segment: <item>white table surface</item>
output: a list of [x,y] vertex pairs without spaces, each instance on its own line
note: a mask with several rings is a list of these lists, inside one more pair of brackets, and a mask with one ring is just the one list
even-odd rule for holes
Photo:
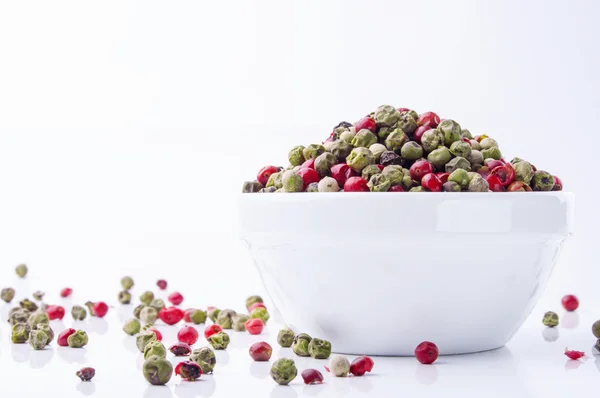
[[[150,386],[142,376],[141,367],[144,360],[135,345],[135,338],[124,334],[121,328],[124,321],[130,318],[134,305],[123,306],[116,304],[104,319],[93,318],[74,323],[69,312],[62,321],[50,321],[56,334],[68,327],[85,329],[89,335],[89,343],[83,350],[58,347],[55,342],[44,351],[35,351],[27,344],[15,345],[10,342],[10,326],[4,321],[0,323],[0,397],[106,397],[113,396],[155,398],[182,397],[260,397],[289,398],[307,396],[331,397],[400,396],[520,397],[583,396],[599,386],[600,358],[592,349],[595,341],[589,327],[599,315],[586,312],[583,307],[573,314],[558,310],[562,325],[553,329],[544,328],[540,321],[544,308],[536,308],[523,327],[506,347],[493,351],[468,355],[440,357],[433,366],[420,365],[414,358],[374,357],[375,365],[372,373],[363,377],[335,378],[322,369],[328,361],[297,357],[288,349],[280,348],[275,341],[279,325],[271,320],[262,335],[252,336],[244,332],[230,332],[232,343],[226,351],[217,351],[217,364],[213,375],[203,375],[198,382],[186,382],[174,376],[165,387]],[[321,370],[325,377],[325,384],[305,386],[299,376],[287,387],[276,385],[269,376],[270,364],[278,357],[290,357],[295,359],[299,371],[311,367]],[[254,363],[248,354],[248,348],[254,341],[268,341],[275,349],[270,363]],[[96,375],[91,383],[81,382],[74,373],[83,366],[95,367]],[[583,361],[571,361],[563,354],[566,346],[587,352],[589,358]],[[175,334],[180,326],[160,325],[166,347],[175,342]],[[68,312],[74,298],[60,299],[49,294],[47,301],[65,305]],[[11,305],[2,304],[0,308],[4,320]],[[169,353],[168,357],[174,364],[180,361]],[[378,334],[374,327],[373,338]]]

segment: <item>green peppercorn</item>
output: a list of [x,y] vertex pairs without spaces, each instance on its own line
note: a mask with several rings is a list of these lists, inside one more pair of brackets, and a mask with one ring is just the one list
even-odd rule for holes
[[12,326],[13,326],[18,323],[27,323],[30,313],[28,310],[20,308],[21,307],[17,307],[13,309],[9,312],[9,314],[8,323]]
[[310,342],[308,346],[309,355],[316,359],[327,359],[331,354],[331,342],[317,338],[313,338]]
[[28,272],[28,269],[26,265],[24,264],[19,264],[15,269],[16,274],[21,278],[25,278]]
[[278,334],[277,339],[278,344],[282,347],[288,348],[292,346],[295,336],[293,331],[288,328],[285,328],[280,330]]
[[379,127],[378,131],[377,133],[380,139],[380,141],[384,141],[395,128],[396,127]]
[[133,314],[135,318],[140,319],[141,310],[147,306],[145,304],[141,304],[137,306],[136,306],[133,311]]
[[68,346],[72,348],[80,348],[88,344],[88,337],[86,332],[82,330],[77,330],[77,331],[69,336],[67,340]]
[[276,189],[278,189],[282,187],[282,172],[277,172],[272,174],[271,174],[267,182],[266,187],[266,188],[270,188],[273,187]]
[[472,151],[475,150],[480,151],[481,149],[481,147],[478,141],[471,139],[470,142]]
[[27,321],[27,324],[33,329],[35,325],[43,323],[45,324],[49,324],[49,318],[46,312],[38,310],[39,311],[32,312]]
[[268,320],[269,320],[270,316],[266,308],[260,307],[258,307],[253,309],[250,313],[250,318],[254,319],[257,318],[261,319],[266,326]]
[[[325,149],[323,145],[319,144],[309,144],[303,151],[304,160],[315,159],[320,155],[325,152]],[[302,161],[301,163],[297,165],[299,165],[303,163]]]
[[385,140],[385,145],[388,150],[396,152],[400,152],[403,145],[409,141],[407,135],[400,129],[394,129],[388,136]]
[[14,297],[15,295],[15,290],[12,288],[5,288],[1,290],[0,294],[0,298],[7,303],[10,303]]
[[310,342],[312,339],[308,334],[302,333],[294,337],[292,345],[292,350],[296,355],[304,357],[311,356],[308,349]]
[[409,192],[428,192],[421,186],[416,186],[411,188],[410,188]]
[[397,165],[390,165],[384,167],[383,171],[381,172],[383,176],[387,177],[390,182],[391,186],[395,186],[401,184],[404,177],[404,173],[403,168]]
[[470,140],[471,140],[474,138],[468,129],[461,129],[461,136],[462,138],[466,138]]
[[483,154],[478,150],[473,149],[470,154],[467,158],[467,159],[471,164],[472,166],[478,164],[480,165],[483,164],[484,160]]
[[592,332],[595,337],[599,339],[600,339],[600,320],[597,321],[592,324]]
[[74,320],[79,321],[81,321],[85,319],[87,315],[87,310],[83,307],[78,305],[74,305],[71,310],[71,314]]
[[391,186],[391,182],[387,177],[382,174],[376,174],[371,177],[367,184],[371,192],[387,192]]
[[350,364],[348,360],[345,356],[341,355],[333,355],[330,359],[329,364],[329,368],[332,374],[337,377],[346,377],[350,369]]
[[218,315],[215,323],[220,326],[224,329],[232,329],[233,325],[233,319],[232,321],[233,316],[237,313],[233,310],[229,309],[225,309],[221,311],[220,311],[219,315]]
[[36,330],[43,331],[47,336],[47,344],[49,344],[53,341],[54,337],[54,332],[51,327],[47,324],[43,323],[42,323],[35,325],[32,329],[32,330]]
[[600,352],[600,339],[598,339],[595,344],[594,347],[596,350],[596,351]]
[[401,112],[401,116],[407,114],[411,116],[415,121],[418,120],[419,115],[416,111],[412,109],[407,111]]
[[145,378],[150,384],[155,385],[164,385],[168,383],[172,376],[173,372],[173,367],[170,361],[164,358],[157,356],[152,356],[145,360],[142,368],[143,374]]
[[150,308],[151,307],[155,308],[157,312],[164,308],[165,308],[165,304],[163,300],[159,298],[155,298],[150,304]]
[[123,329],[123,331],[127,334],[132,336],[135,335],[140,332],[141,328],[141,325],[138,319],[134,318],[132,318],[124,324]]
[[257,181],[245,181],[243,185],[242,192],[243,193],[252,193],[259,192],[263,187],[264,186]]
[[413,141],[409,141],[402,146],[400,153],[402,158],[410,160],[416,160],[420,159],[423,155],[423,148],[417,142]]
[[470,172],[471,166],[468,160],[464,158],[459,156],[454,158],[448,162],[445,166],[445,170],[447,173],[451,173],[456,170],[459,169],[463,169]]
[[276,192],[277,189],[273,186],[271,187],[262,188],[258,193],[272,193]]
[[372,176],[376,174],[380,174],[382,171],[379,167],[379,166],[375,164],[373,164],[366,166],[362,171],[362,178],[366,180],[367,181],[369,181]]
[[450,146],[449,150],[452,155],[457,156],[463,157],[467,159],[470,156],[472,149],[470,144],[463,141],[454,141]]
[[442,187],[442,191],[445,192],[461,192],[461,186],[455,182],[451,181],[446,181],[448,182],[443,183]]
[[486,149],[482,149],[481,152],[484,158],[485,159],[490,158],[498,160],[502,159],[502,155],[498,147],[493,147]]
[[144,359],[147,359],[152,356],[158,356],[164,358],[166,358],[167,352],[167,350],[163,343],[159,341],[152,341],[147,344],[146,345],[144,349]]
[[29,342],[31,346],[34,350],[40,350],[44,349],[47,345],[48,341],[48,337],[45,332],[44,332],[40,330],[34,330],[30,332],[29,338]]
[[350,145],[354,137],[355,133],[351,131],[346,131],[342,133],[341,133],[338,140],[346,142]]
[[147,305],[151,305],[150,304],[154,298],[154,293],[150,291],[144,291],[140,296],[140,300],[143,304]]
[[439,147],[444,146],[444,134],[440,130],[436,129],[430,129],[423,134],[421,138],[421,145],[424,151],[428,153],[434,150]]
[[353,170],[360,173],[368,165],[374,163],[374,158],[372,152],[367,148],[360,147],[358,148],[354,148],[348,156],[346,160],[349,167]]
[[270,374],[272,378],[277,384],[282,385],[288,385],[297,375],[297,369],[293,360],[284,358],[281,358],[274,362],[273,366],[271,367]]
[[261,296],[257,295],[251,295],[253,296],[249,296],[245,301],[245,306],[247,310],[254,304],[257,303],[264,303],[264,302]]
[[446,146],[450,147],[452,143],[456,141],[460,141],[461,137],[461,128],[459,124],[453,120],[447,119],[438,124],[438,129],[443,133],[444,137],[444,142]]
[[201,324],[205,323],[207,318],[207,314],[205,311],[198,309],[194,309],[194,310],[190,312],[189,317],[192,323],[197,324]]
[[544,314],[543,319],[542,321],[545,326],[550,327],[556,327],[559,323],[559,318],[558,316],[555,312],[549,311]]
[[221,310],[217,308],[214,308],[208,312],[208,316],[210,320],[214,323],[216,323],[217,318]]
[[[549,173],[545,171],[541,170],[536,170],[534,173],[531,183],[531,188],[535,191],[551,191],[554,186],[554,180],[553,176]],[[519,162],[519,164],[523,162]]]
[[338,162],[343,162],[350,153],[353,148],[351,144],[345,141],[339,139],[330,144],[329,151],[336,157]]
[[32,301],[29,300],[29,299],[25,299],[19,302],[20,307],[27,310],[31,312],[36,311],[38,308],[37,304]]
[[533,168],[529,162],[524,161],[520,161],[513,166],[515,173],[515,180],[523,182],[529,185],[534,176],[534,172]]
[[381,105],[375,110],[374,119],[377,125],[380,126],[389,127],[395,125],[398,121],[400,117],[400,112],[394,107],[390,105]]
[[140,315],[140,320],[145,323],[148,324],[153,324],[156,320],[158,317],[158,313],[156,309],[154,307],[146,306],[141,310]]
[[147,344],[151,342],[157,341],[155,332],[150,331],[146,331],[136,335],[136,345],[138,349],[141,353],[143,353]]
[[368,148],[372,145],[378,142],[377,136],[367,129],[362,129],[355,135],[351,143],[352,146],[356,148],[359,147],[363,147]]
[[452,158],[451,154],[447,147],[442,146],[432,151],[428,154],[427,159],[431,164],[433,164],[436,170],[444,170],[444,166],[449,163]]
[[332,175],[330,170],[333,165],[337,164],[338,161],[336,156],[333,153],[325,152],[317,157],[314,163],[314,167],[321,177]]
[[471,180],[471,178],[467,170],[463,169],[456,169],[449,175],[448,180],[449,182],[453,182],[457,184],[463,189],[468,189],[469,184]]
[[388,150],[387,149],[384,145],[379,143],[375,143],[370,146],[369,149],[372,153],[374,158],[374,163],[378,163],[380,159],[382,153],[383,153]]
[[214,334],[209,337],[208,340],[212,347],[217,350],[225,350],[229,344],[230,342],[230,338],[228,334],[224,332],[221,332]]
[[487,181],[480,175],[476,173],[469,174],[470,177],[471,175],[471,179],[468,186],[468,191],[471,192],[488,192],[489,190],[489,185]]
[[33,299],[37,301],[42,301],[45,294],[44,292],[38,290],[33,293],[32,292]]
[[524,160],[518,157],[513,158],[510,162],[513,165],[522,161],[524,161]]
[[493,147],[499,147],[498,143],[493,139],[488,137],[489,138],[485,138],[479,142],[480,146],[482,150],[487,149],[489,149]]
[[302,192],[304,183],[301,177],[294,171],[288,170],[283,173],[282,181],[285,192]]
[[340,189],[337,180],[331,177],[325,177],[317,184],[317,188],[318,192],[338,192]]
[[129,290],[134,286],[134,282],[132,278],[128,276],[126,276],[122,278],[120,282],[123,289],[127,291],[128,290]]
[[400,117],[396,125],[400,129],[407,134],[411,134],[415,131],[417,127],[417,123],[416,121],[419,117],[415,118],[409,112],[405,112],[401,114],[400,113]]
[[201,368],[203,374],[207,374],[212,373],[216,364],[216,359],[214,351],[210,347],[206,346],[199,349],[194,349],[189,359],[189,360],[198,364]]
[[119,292],[118,297],[118,301],[122,304],[130,304],[131,300],[131,294],[126,290]]
[[305,147],[301,145],[299,145],[294,147],[289,151],[288,156],[289,163],[293,166],[301,165],[306,160],[303,154]]
[[232,326],[233,330],[243,332],[241,331],[245,331],[245,322],[249,320],[251,318],[247,315],[243,314],[237,314],[232,317]]
[[31,328],[25,323],[17,323],[12,326],[11,337],[12,343],[18,344],[22,344],[26,342],[29,338]]
[[334,137],[338,138],[341,133],[345,131],[349,131],[349,128],[352,127],[352,124],[348,122],[344,121],[341,122],[333,128],[333,133],[332,133]]

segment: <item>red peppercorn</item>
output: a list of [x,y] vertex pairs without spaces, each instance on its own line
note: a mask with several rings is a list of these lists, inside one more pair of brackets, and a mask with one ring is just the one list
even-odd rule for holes
[[554,191],[562,191],[563,186],[562,182],[559,177],[555,176],[553,176],[554,181],[554,185],[552,189]]
[[72,328],[68,328],[60,333],[57,338],[57,344],[60,346],[67,347],[68,345],[68,337],[73,334],[76,333],[76,330]]
[[173,344],[169,349],[169,350],[173,355],[178,356],[188,356],[192,353],[192,349],[189,345],[185,343],[179,342],[180,343]]
[[165,323],[169,325],[173,325],[177,323],[183,319],[184,315],[184,311],[179,308],[175,307],[165,307],[160,310],[158,314],[159,319],[160,319]]
[[420,114],[417,121],[417,125],[420,126],[427,126],[431,129],[436,128],[439,124],[441,121],[440,122],[440,118],[436,113],[432,112],[425,112],[421,114]]
[[367,116],[361,119],[357,122],[355,124],[355,128],[356,132],[358,132],[363,129],[367,129],[371,131],[372,133],[376,133],[377,127],[376,123],[372,118]]
[[348,178],[344,185],[344,191],[347,192],[368,192],[369,188],[367,184],[367,181],[361,177],[352,177]]
[[467,143],[471,146],[472,146],[471,141],[470,139],[466,137],[462,137],[461,140],[462,141]]
[[492,160],[488,162],[487,162],[485,166],[490,170],[492,170],[497,167],[499,166],[503,166],[504,164],[505,163],[500,160]]
[[490,169],[492,174],[497,176],[501,181],[503,186],[507,186],[514,181],[516,173],[514,169],[510,163]]
[[257,302],[248,307],[248,312],[250,313],[253,309],[258,308],[265,308],[266,310],[266,306],[263,303]]
[[70,288],[63,288],[60,293],[60,296],[64,298],[69,297],[72,293],[72,289]]
[[490,171],[488,167],[486,166],[484,166],[477,170],[478,175],[479,173],[485,180],[490,175]]
[[563,306],[565,310],[570,311],[574,311],[578,308],[579,304],[579,302],[576,296],[572,295],[565,295],[562,299],[561,301]]
[[206,339],[207,339],[214,334],[221,332],[222,332],[222,327],[216,324],[212,324],[212,325],[207,326],[204,331],[204,335]]
[[382,172],[384,168],[384,166],[380,164],[376,164],[377,168],[378,167]]
[[365,356],[362,356],[355,359],[352,363],[350,367],[350,373],[356,376],[362,376],[367,372],[371,372],[374,365],[374,361],[369,357]]
[[167,281],[163,279],[161,279],[157,281],[156,284],[161,290],[166,290],[167,286]]
[[177,336],[178,341],[179,341],[186,344],[191,345],[195,344],[198,339],[198,335],[199,336],[197,331],[194,327],[190,326],[185,326],[178,331]]
[[419,126],[415,131],[413,134],[413,140],[421,144],[421,139],[424,133],[429,130],[432,129],[428,126]]
[[315,160],[316,159],[312,158],[307,160],[299,167],[303,168],[307,168],[314,169],[314,166]]
[[506,190],[509,192],[522,191],[532,191],[531,187],[528,185],[520,181],[515,181],[509,185]]
[[410,111],[410,109],[408,108],[397,108],[398,112],[402,113]]
[[436,175],[440,180],[442,183],[443,184],[447,182],[449,177],[450,173],[443,172],[440,172],[436,173]]
[[65,308],[59,305],[51,305],[47,307],[46,312],[49,319],[49,320],[53,320],[57,319],[62,320],[65,314]]
[[397,186],[393,186],[387,191],[390,192],[405,192],[405,190],[399,185],[395,185]]
[[279,171],[278,167],[271,165],[269,165],[264,167],[258,172],[257,177],[257,181],[264,186],[265,186],[271,175]]
[[101,301],[100,301],[93,304],[93,311],[95,315],[96,316],[101,318],[105,316],[107,314],[108,310],[109,309],[107,304]]
[[314,169],[312,168],[301,168],[301,169],[297,171],[297,173],[302,179],[304,184],[303,185],[303,190],[306,190],[307,186],[311,183],[316,182],[318,183],[320,180],[320,176],[318,172]]
[[585,353],[582,351],[570,350],[569,351],[567,347],[565,350],[565,355],[571,359],[573,360],[577,360],[580,358],[585,357]]
[[177,305],[181,304],[184,298],[183,297],[179,292],[172,292],[168,297],[168,301],[172,303],[173,305]]
[[322,384],[324,380],[323,375],[318,370],[314,369],[307,369],[302,371],[301,375],[305,384],[309,385],[310,384]]
[[158,341],[162,341],[163,337],[161,332],[158,329],[154,328],[149,328],[148,331],[150,331],[154,333]]
[[419,160],[414,163],[410,168],[410,175],[411,179],[420,182],[423,176],[433,172],[432,164],[427,161],[423,160]]
[[262,320],[258,318],[253,318],[255,319],[250,319],[246,321],[244,325],[249,334],[253,335],[257,335],[261,333],[263,331],[264,325],[263,321]]
[[418,361],[424,364],[431,364],[437,359],[439,354],[438,348],[433,342],[424,341],[417,346],[415,350],[415,355]]
[[486,178],[486,179],[488,183],[489,187],[490,190],[494,192],[502,192],[503,190],[503,185],[500,179],[497,175],[491,174]]
[[339,187],[344,187],[345,183],[352,175],[352,170],[347,164],[343,163],[338,163],[340,164],[333,165],[330,170],[331,170],[331,175],[337,182]]
[[251,345],[249,349],[249,353],[254,361],[269,361],[272,353],[272,347],[268,343],[264,342],[258,342]]
[[184,379],[189,381],[193,381],[201,377],[202,373],[201,367],[196,363],[192,361],[181,362],[177,364],[174,370],[175,375],[179,375]]
[[421,182],[422,187],[429,191],[433,192],[437,192],[441,191],[442,185],[442,183],[440,179],[433,173],[428,173],[422,177]]

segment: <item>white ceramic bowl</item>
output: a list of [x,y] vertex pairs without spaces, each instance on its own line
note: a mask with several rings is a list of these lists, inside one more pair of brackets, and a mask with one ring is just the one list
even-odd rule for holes
[[296,332],[302,332],[331,341],[335,352],[351,354],[382,355],[413,355],[415,346],[426,340],[436,342],[441,354],[467,353],[499,348],[508,342],[534,307],[550,276],[564,241],[572,233],[574,196],[567,192],[519,193],[348,193],[242,194],[239,199],[242,236],[259,271],[269,296],[286,323]]

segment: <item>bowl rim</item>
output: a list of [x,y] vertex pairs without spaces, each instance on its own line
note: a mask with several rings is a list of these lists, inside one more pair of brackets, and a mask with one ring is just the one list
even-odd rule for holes
[[426,195],[428,198],[436,196],[442,199],[451,199],[477,197],[490,197],[495,199],[505,197],[522,197],[526,198],[531,197],[547,196],[561,198],[572,201],[575,197],[574,193],[570,191],[540,191],[538,192],[309,192],[291,192],[269,193],[239,193],[237,194],[240,199],[244,199],[258,197],[264,197],[269,199],[276,198],[288,198],[286,200],[304,198],[326,197],[339,196],[340,198],[375,197],[379,198],[393,196],[405,197],[403,196],[413,197]]

